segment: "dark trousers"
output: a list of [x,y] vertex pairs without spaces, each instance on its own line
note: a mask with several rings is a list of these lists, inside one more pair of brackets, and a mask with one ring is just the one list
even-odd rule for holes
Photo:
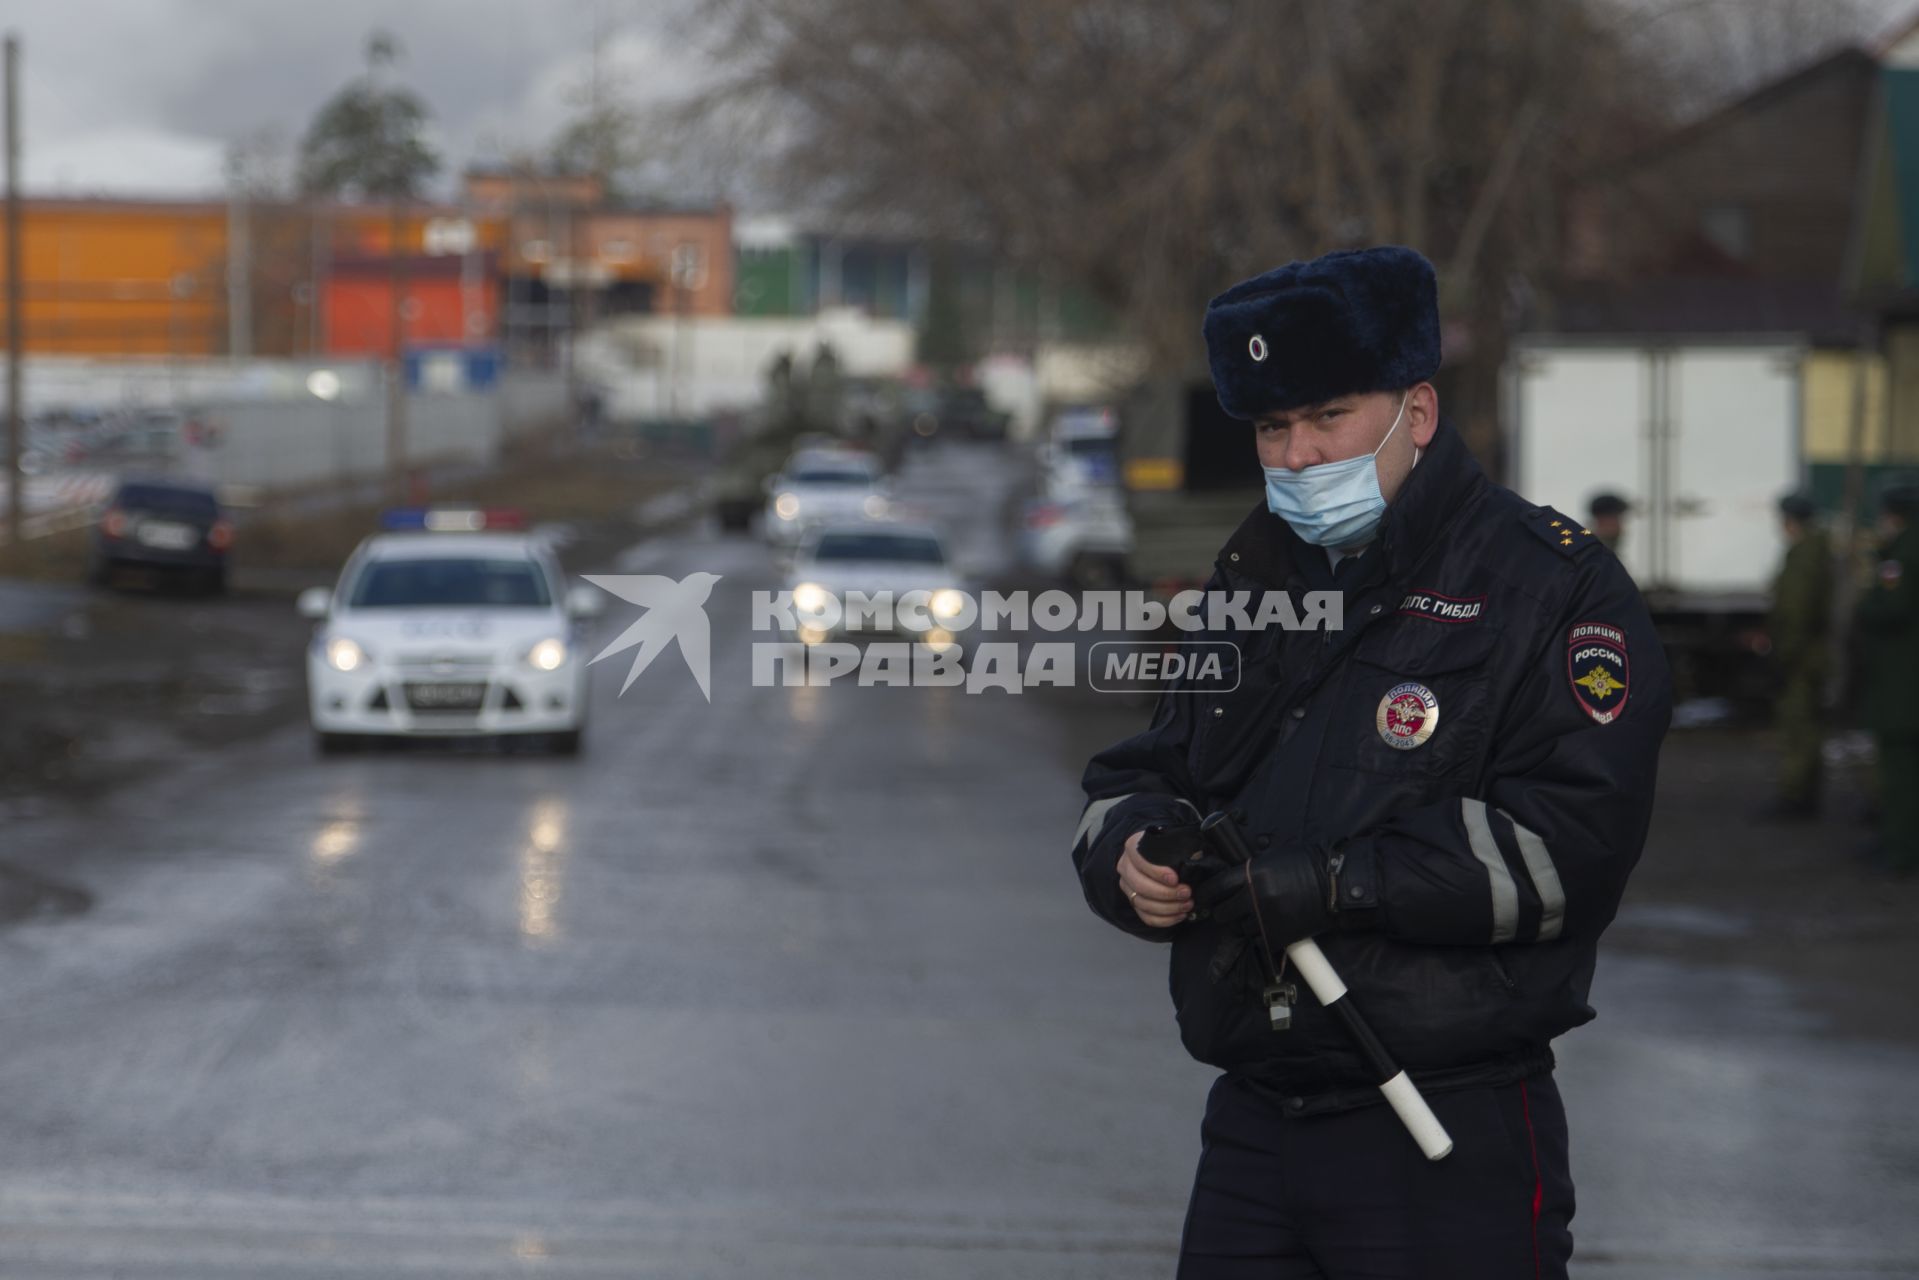
[[1881,817],[1880,834],[1887,863],[1893,870],[1903,873],[1919,872],[1919,736],[1879,734],[1877,742]]
[[1574,1207],[1566,1122],[1560,1097],[1550,1073],[1514,1084],[1430,1094],[1428,1102],[1455,1142],[1454,1152],[1437,1163],[1425,1159],[1391,1110],[1383,1105],[1319,1116],[1287,1118],[1284,1101],[1229,1073],[1214,1083],[1202,1129],[1203,1148],[1182,1239],[1178,1280],[1563,1280],[1573,1247],[1569,1226]]
[[1802,663],[1785,669],[1774,707],[1775,724],[1780,734],[1782,754],[1777,799],[1791,805],[1815,806],[1820,802],[1823,767],[1824,735],[1821,712],[1824,683],[1824,669],[1817,663]]

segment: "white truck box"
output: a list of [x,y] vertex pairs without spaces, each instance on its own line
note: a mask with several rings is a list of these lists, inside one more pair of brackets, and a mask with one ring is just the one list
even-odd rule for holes
[[1610,490],[1630,503],[1620,555],[1642,590],[1704,602],[1716,597],[1746,608],[1758,606],[1783,551],[1777,530],[1776,501],[1803,482],[1800,420],[1802,347],[1774,342],[1653,344],[1551,342],[1534,339],[1519,343],[1508,375],[1510,472],[1515,490],[1583,521],[1593,495]]

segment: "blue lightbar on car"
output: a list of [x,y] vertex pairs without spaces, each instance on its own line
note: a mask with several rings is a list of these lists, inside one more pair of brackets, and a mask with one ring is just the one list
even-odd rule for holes
[[392,508],[382,513],[381,529],[390,531],[469,532],[488,530],[523,530],[526,526],[524,513],[512,508],[431,507]]

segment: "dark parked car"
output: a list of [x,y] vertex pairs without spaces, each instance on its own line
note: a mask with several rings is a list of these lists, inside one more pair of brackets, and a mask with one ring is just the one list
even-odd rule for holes
[[1006,437],[1010,415],[992,408],[984,392],[975,388],[952,388],[942,394],[938,411],[943,424],[957,430],[963,437],[978,440],[1003,441]]
[[919,389],[907,395],[904,407],[908,423],[913,434],[925,440],[944,433],[950,439],[1005,440],[1009,416],[992,408],[981,389],[963,388]]
[[214,493],[204,485],[177,479],[122,479],[94,527],[89,569],[89,581],[104,585],[116,568],[136,568],[185,575],[208,592],[224,592],[233,530]]

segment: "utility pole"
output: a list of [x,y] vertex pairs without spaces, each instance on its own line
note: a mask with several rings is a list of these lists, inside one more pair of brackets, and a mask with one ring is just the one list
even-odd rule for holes
[[22,321],[22,245],[18,165],[19,151],[18,38],[10,33],[4,41],[5,153],[6,196],[5,201],[6,311],[8,351],[7,418],[8,428],[5,462],[7,474],[7,529],[9,545],[20,544],[24,498],[20,466],[24,428],[22,416],[22,356],[24,345]]
[[251,294],[252,251],[250,237],[250,211],[248,207],[246,162],[236,156],[230,165],[228,179],[230,184],[227,214],[227,270],[228,356],[234,360],[250,356],[252,343]]
[[403,197],[396,191],[390,198],[389,257],[390,324],[390,346],[387,385],[387,438],[386,442],[387,484],[390,500],[396,503],[409,501],[407,481],[405,345],[404,336],[406,275],[403,243],[405,228]]
[[321,197],[309,196],[307,202],[310,238],[307,327],[307,355],[316,356],[325,349],[325,320],[324,303],[325,281],[328,272],[331,225],[327,218],[327,206]]
[[576,428],[578,399],[576,353],[582,284],[586,283],[575,240],[577,225],[575,206],[570,197],[564,211],[564,233],[566,272],[565,331],[563,358],[563,382],[570,423]]

